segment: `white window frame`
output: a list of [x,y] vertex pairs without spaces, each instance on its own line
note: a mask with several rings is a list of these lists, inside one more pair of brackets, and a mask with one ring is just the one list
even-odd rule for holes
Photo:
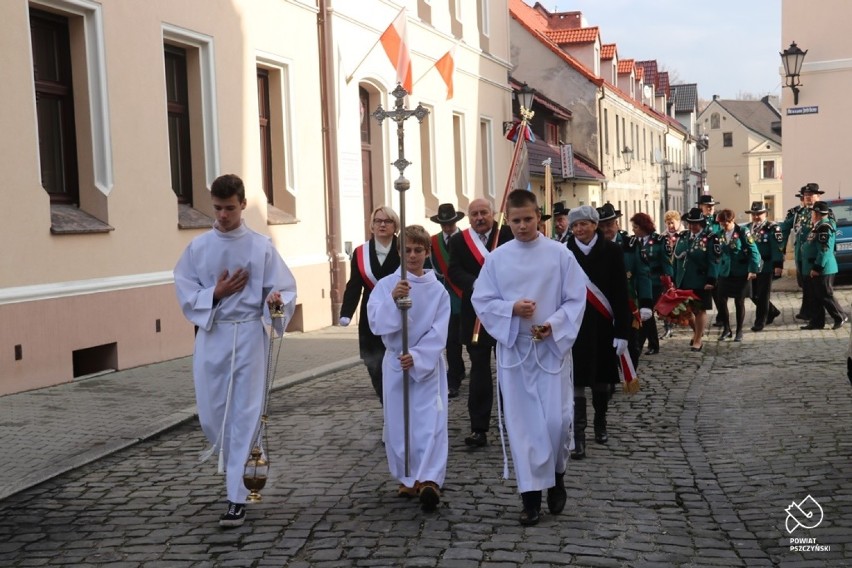
[[483,137],[483,146],[481,150],[483,153],[483,167],[488,170],[483,172],[485,189],[485,193],[492,198],[496,198],[496,190],[494,165],[493,120],[488,117],[480,116],[480,127],[484,127],[485,133]]
[[[34,7],[47,7],[65,14],[72,14],[83,18],[85,43],[86,70],[91,136],[94,183],[97,189],[105,196],[109,196],[114,186],[114,179],[108,91],[107,87],[102,8],[101,4],[90,0],[30,0],[28,5]],[[31,58],[30,69],[34,65]]]
[[281,113],[283,138],[282,142],[284,154],[283,158],[285,165],[285,190],[293,196],[297,196],[296,181],[297,164],[293,154],[294,142],[298,138],[292,115],[292,103],[294,96],[290,70],[294,60],[271,53],[262,51],[256,51],[256,65],[265,68],[273,68],[278,71],[280,79],[281,104],[283,108],[278,109]]
[[215,55],[213,37],[205,34],[163,22],[162,27],[162,36],[163,42],[169,41],[182,45],[197,49],[199,53],[201,108],[206,186],[208,190],[220,172],[219,135],[217,113],[216,80],[215,71]]

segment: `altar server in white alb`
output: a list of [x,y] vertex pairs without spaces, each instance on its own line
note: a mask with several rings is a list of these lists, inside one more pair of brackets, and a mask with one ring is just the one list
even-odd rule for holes
[[[473,306],[482,323],[497,341],[497,376],[502,398],[502,411],[510,443],[512,459],[523,506],[519,521],[523,525],[535,525],[540,519],[542,490],[547,489],[547,505],[551,514],[559,514],[564,508],[567,497],[564,480],[573,434],[573,385],[571,351],[582,321],[586,303],[586,277],[572,253],[562,244],[547,238],[537,230],[540,213],[534,193],[524,190],[515,190],[507,197],[507,220],[515,238],[489,254],[475,285],[472,297]],[[504,476],[508,476],[508,467],[504,464]]]
[[[398,494],[401,498],[418,496],[423,511],[433,511],[440,503],[440,489],[445,479],[448,453],[447,368],[443,353],[448,335],[448,324],[451,311],[449,295],[432,270],[424,270],[424,264],[430,253],[430,235],[422,226],[409,226],[405,229],[405,250],[399,252],[408,278],[402,281],[400,270],[379,280],[368,301],[368,317],[373,334],[380,335],[386,348],[383,360],[383,408],[385,424],[386,451],[390,472],[400,483]],[[403,376],[404,368],[409,372],[409,441],[409,475],[405,476],[405,462]],[[412,301],[408,312],[408,354],[402,355],[402,315],[395,301],[406,296]]]
[[[260,417],[265,390],[269,342],[266,327],[272,321],[277,334],[282,333],[295,308],[296,290],[295,279],[268,237],[250,230],[240,217],[246,206],[245,189],[242,181],[237,175],[227,174],[215,179],[211,187],[211,196],[216,219],[212,230],[197,237],[187,246],[174,271],[177,296],[185,317],[197,327],[194,352],[193,369],[199,418],[203,432],[212,445],[211,450],[219,453],[220,465],[225,470],[228,507],[218,523],[225,527],[241,526],[245,519],[245,503],[248,491],[244,486],[242,476]],[[285,318],[270,319],[270,309],[274,306],[281,307]]]

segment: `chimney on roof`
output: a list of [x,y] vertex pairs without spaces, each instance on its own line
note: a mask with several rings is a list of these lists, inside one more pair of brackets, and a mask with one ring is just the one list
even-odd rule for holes
[[718,100],[719,96],[716,94],[713,95],[713,100]]

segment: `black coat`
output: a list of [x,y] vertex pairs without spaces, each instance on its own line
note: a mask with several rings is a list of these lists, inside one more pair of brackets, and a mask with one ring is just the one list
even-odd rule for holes
[[[449,247],[450,258],[448,269],[448,276],[463,292],[460,317],[461,334],[460,339],[462,343],[469,344],[472,338],[474,325],[477,318],[471,302],[474,284],[482,267],[473,255],[464,239],[463,230],[450,238]],[[504,225],[499,232],[498,247],[513,238],[511,230]],[[496,229],[498,224],[495,222],[485,248],[493,251],[493,245],[498,233]],[[479,338],[479,345],[495,344],[494,340],[481,328]]]
[[592,386],[592,383],[605,384],[617,384],[620,380],[618,369],[618,362],[613,345],[613,338],[627,339],[633,318],[629,305],[627,277],[622,248],[619,244],[606,240],[599,232],[597,241],[587,256],[581,252],[573,235],[567,240],[567,247],[574,255],[590,280],[599,288],[609,302],[614,314],[614,322],[604,317],[588,301],[578,336],[572,351],[574,367],[574,386]]
[[[352,318],[360,299],[359,324],[359,345],[362,358],[368,353],[384,349],[381,337],[373,334],[370,327],[367,314],[367,304],[372,290],[365,283],[358,267],[356,256],[353,251],[351,258],[350,278],[344,292],[340,315],[342,317]],[[369,249],[369,259],[373,276],[378,280],[395,272],[400,266],[400,260],[397,237],[394,235],[390,250],[383,264],[379,264],[375,246],[375,239],[371,238],[364,246]]]

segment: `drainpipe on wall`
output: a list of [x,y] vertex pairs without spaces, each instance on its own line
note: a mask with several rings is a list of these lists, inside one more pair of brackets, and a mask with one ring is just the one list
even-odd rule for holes
[[602,107],[602,102],[605,97],[605,89],[603,84],[600,85],[600,96],[598,99],[598,115],[597,122],[600,126],[599,135],[599,167],[601,172],[604,173],[604,180],[601,185],[601,205],[603,205],[603,194],[606,189],[607,183],[608,182],[604,170],[604,138],[607,134],[603,132],[604,125]]
[[328,6],[328,0],[318,0],[318,27],[321,105],[325,198],[325,209],[327,233],[326,247],[330,265],[330,285],[331,315],[333,325],[337,325],[342,304],[343,288],[345,284],[345,266],[341,259],[341,226],[339,200],[339,178],[336,158],[337,154],[337,131],[334,122],[336,115],[336,102],[332,87],[335,81],[332,62],[333,44],[332,32]]

